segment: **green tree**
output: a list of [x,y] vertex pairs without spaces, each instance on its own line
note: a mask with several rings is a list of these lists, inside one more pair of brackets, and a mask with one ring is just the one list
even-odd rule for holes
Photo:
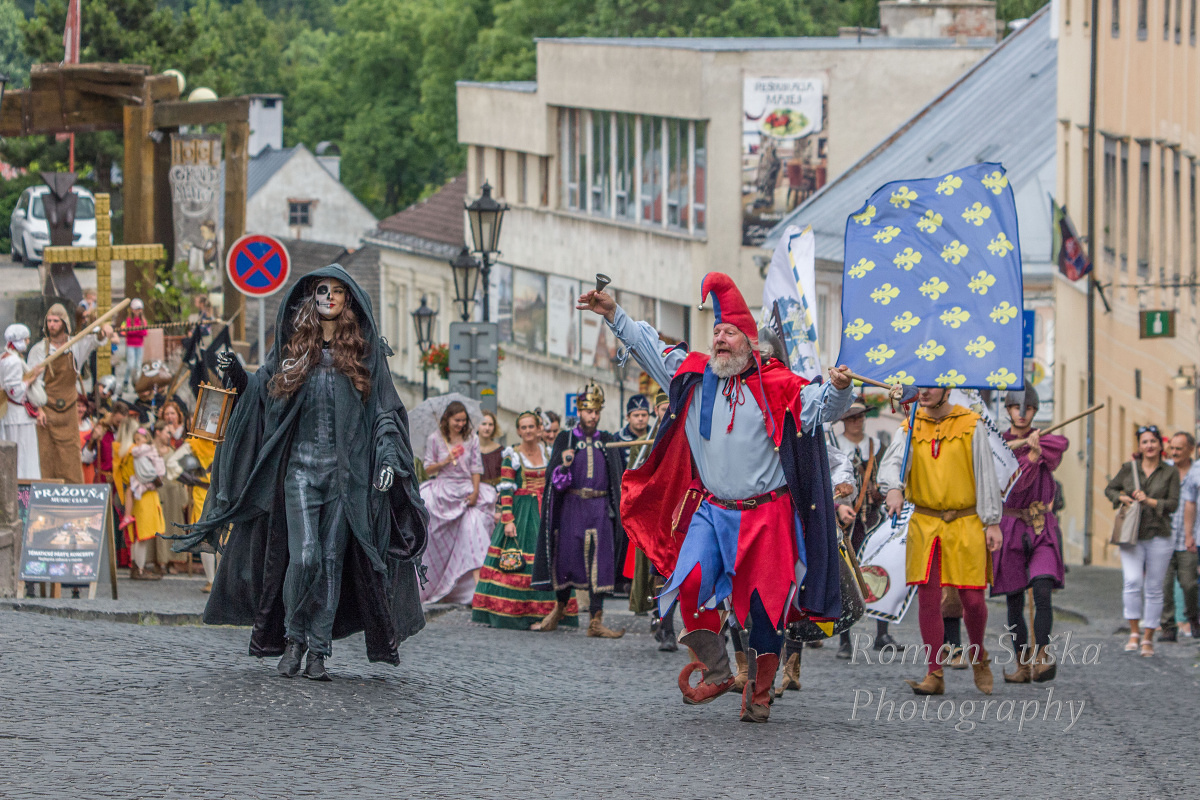
[[8,76],[9,80],[8,87],[13,88],[25,85],[31,62],[24,52],[22,46],[23,41],[22,26],[25,21],[25,15],[12,0],[0,0],[0,73]]

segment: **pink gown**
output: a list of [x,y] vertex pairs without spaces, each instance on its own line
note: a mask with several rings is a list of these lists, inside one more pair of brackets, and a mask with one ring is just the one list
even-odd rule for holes
[[[493,525],[493,512],[497,495],[494,486],[480,482],[478,501],[474,506],[467,506],[466,501],[473,489],[472,475],[481,475],[483,471],[478,439],[473,436],[462,444],[464,451],[455,463],[448,464],[435,477],[421,484],[420,494],[430,514],[428,546],[421,560],[427,569],[426,582],[420,593],[422,603],[442,602],[470,604],[475,590],[475,580],[472,573],[484,565]],[[426,465],[448,458],[450,448],[436,431],[427,440],[424,457]]]

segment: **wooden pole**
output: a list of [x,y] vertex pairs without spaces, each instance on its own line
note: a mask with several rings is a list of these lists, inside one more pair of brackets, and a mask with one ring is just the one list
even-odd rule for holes
[[47,365],[66,352],[75,344],[87,336],[94,335],[93,330],[102,325],[125,309],[131,301],[127,298],[103,315],[70,338],[60,347],[46,357],[41,365]]
[[[1074,422],[1089,416],[1104,408],[1106,404],[1100,403],[1086,410],[1040,432],[1040,434],[1048,434],[1060,429]],[[1019,448],[1027,444],[1028,438],[1014,440],[1008,443],[1009,447],[1014,450]]]
[[[227,122],[224,146],[225,168],[224,248],[228,248],[245,233],[247,192],[248,188],[248,142],[250,130],[248,121]],[[245,342],[245,320],[241,312],[245,306],[245,296],[233,286],[225,272],[223,258],[222,266],[224,302],[223,315],[233,321],[232,340]]]
[[[154,141],[149,137],[153,129],[153,105],[148,101],[141,106],[128,106],[124,107],[124,164],[123,187],[124,239],[125,244],[148,244],[154,242],[155,231],[154,218]],[[125,282],[125,296],[146,298],[155,283],[153,265],[139,263],[126,265]]]

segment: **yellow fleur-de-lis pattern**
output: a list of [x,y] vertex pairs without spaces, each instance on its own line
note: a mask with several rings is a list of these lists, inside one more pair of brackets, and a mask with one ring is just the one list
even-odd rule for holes
[[957,387],[965,383],[967,379],[966,375],[961,374],[955,369],[951,369],[937,376],[937,386],[948,387]]
[[919,230],[928,234],[934,234],[943,225],[943,219],[942,215],[930,209],[917,221],[917,226]]
[[873,329],[873,325],[867,322],[862,318],[858,318],[846,326],[844,333],[848,336],[860,342],[865,335],[869,334]]
[[936,276],[932,276],[919,287],[919,292],[934,301],[938,300],[949,288],[949,283]]
[[875,379],[887,371],[889,383],[901,377],[915,385],[942,385],[976,389],[1021,386],[1023,369],[1021,252],[1013,190],[1001,164],[980,162],[930,178],[888,181],[870,196],[846,222],[842,291],[843,331],[839,362]]
[[892,193],[888,201],[897,208],[908,209],[913,201],[918,198],[918,194],[908,187],[902,185]]
[[896,266],[910,272],[913,267],[921,262],[923,257],[921,252],[915,250],[911,247],[906,247],[904,250],[897,254],[893,261]]
[[849,268],[848,273],[851,278],[861,278],[875,268],[875,262],[861,257],[858,262]]
[[908,374],[905,370],[900,370],[895,373],[887,376],[884,380],[885,383],[892,384],[896,384],[911,385],[915,383],[915,376]]
[[937,358],[945,354],[946,348],[935,340],[931,339],[920,345],[915,351],[915,355],[919,358],[931,362]]
[[876,242],[885,243],[889,243],[899,235],[901,231],[898,227],[892,226],[888,226],[875,233],[873,237]]
[[965,347],[967,353],[978,358],[982,358],[995,349],[995,343],[981,335],[969,341]]
[[853,215],[852,218],[855,223],[865,226],[869,225],[874,218],[877,212],[875,205],[868,205],[864,211],[858,214]]
[[995,276],[984,270],[980,270],[972,279],[968,284],[970,291],[982,295],[986,295],[991,287],[995,285],[996,281]]
[[906,311],[902,314],[897,316],[892,320],[891,325],[896,332],[904,333],[908,333],[917,325],[921,323],[921,317],[913,315],[911,311]]
[[1003,232],[999,232],[996,237],[989,242],[988,247],[989,252],[996,256],[1004,257],[1014,250],[1016,245],[1010,240],[1006,236]]
[[959,328],[970,319],[970,313],[959,306],[955,306],[941,313],[940,319],[943,324],[955,329]]
[[867,351],[867,359],[877,365],[881,365],[891,358],[895,355],[895,350],[889,347],[885,344],[880,344]]
[[990,218],[991,214],[991,208],[979,202],[975,202],[974,204],[966,208],[961,215],[963,219],[977,227],[981,227],[986,220]]
[[1000,195],[1009,184],[1008,178],[1002,173],[998,171],[994,171],[980,179],[981,183],[995,195]]
[[957,266],[969,253],[969,249],[967,245],[956,239],[943,247],[941,256],[946,262]]
[[941,179],[935,191],[938,195],[952,196],[956,190],[962,187],[963,182],[960,177],[950,174]]
[[1007,301],[1003,301],[992,309],[989,315],[992,321],[1004,325],[1016,318],[1019,310]]
[[893,286],[889,283],[884,283],[873,291],[870,298],[875,302],[886,306],[900,294],[899,288]]
[[1011,385],[1015,385],[1018,376],[1006,368],[1001,368],[992,372],[987,376],[986,380],[989,385],[1000,390],[1005,390]]

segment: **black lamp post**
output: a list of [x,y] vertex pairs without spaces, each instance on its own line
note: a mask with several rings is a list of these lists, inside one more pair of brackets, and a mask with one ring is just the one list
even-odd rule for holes
[[480,274],[480,264],[475,258],[471,256],[469,248],[464,246],[457,257],[449,263],[452,269],[457,303],[461,304],[461,321],[469,322],[471,305],[474,302]]
[[483,321],[487,322],[490,318],[489,293],[491,258],[499,252],[498,244],[504,212],[508,210],[508,206],[492,198],[490,184],[485,181],[481,189],[481,196],[473,202],[465,206],[469,220],[474,252],[479,253],[482,259],[483,299]]
[[[423,357],[431,347],[433,326],[437,311],[428,307],[426,296],[422,295],[419,308],[411,312],[416,330],[418,347]],[[423,382],[423,399],[428,399],[428,384],[427,379],[428,367],[422,362]]]

